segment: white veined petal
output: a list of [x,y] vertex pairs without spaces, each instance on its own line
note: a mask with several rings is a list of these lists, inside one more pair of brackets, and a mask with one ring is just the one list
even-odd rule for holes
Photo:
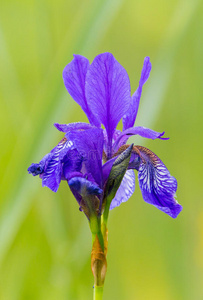
[[114,198],[111,203],[110,209],[114,209],[113,208],[118,206],[122,203],[127,201],[132,195],[134,193],[135,187],[135,175],[133,170],[127,170],[124,176],[120,186]]

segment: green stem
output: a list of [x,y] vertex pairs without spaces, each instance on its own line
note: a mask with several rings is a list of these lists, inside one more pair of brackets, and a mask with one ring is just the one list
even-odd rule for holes
[[94,296],[93,300],[102,300],[103,298],[103,286],[94,286]]
[[103,225],[104,223],[107,228],[108,215],[109,215],[110,204],[111,203],[107,202],[106,205],[103,215]]
[[92,233],[92,242],[93,246],[91,256],[91,266],[94,278],[94,295],[93,299],[96,300],[102,300],[103,296],[103,288],[106,272],[107,265],[106,261],[106,257],[104,243],[104,238],[106,238],[106,231],[104,237],[102,233],[101,222],[101,216],[97,216],[93,215],[90,218],[90,223],[89,221],[91,231]]
[[98,217],[94,215],[90,218],[90,223],[89,221],[91,231],[92,233],[92,244],[94,243],[96,236],[97,235],[101,246],[103,251],[104,249],[104,243],[103,236],[101,230],[101,217]]
[[110,205],[113,198],[111,197],[107,197],[106,202],[106,204],[103,215],[102,216],[102,231],[104,237],[107,227],[108,217],[109,213]]

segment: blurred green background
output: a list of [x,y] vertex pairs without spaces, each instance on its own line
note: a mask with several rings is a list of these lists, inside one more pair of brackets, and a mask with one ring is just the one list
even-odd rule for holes
[[53,122],[66,123],[78,121],[86,121],[86,117],[78,105],[73,101],[64,88],[61,74],[65,65],[71,61],[73,53],[87,56],[91,61],[97,54],[108,51],[113,53],[116,58],[126,69],[129,75],[133,92],[137,87],[144,57],[149,55],[153,66],[150,78],[144,88],[136,125],[142,125],[158,131],[166,130],[166,136],[171,136],[169,141],[150,141],[136,137],[132,139],[134,143],[144,145],[153,151],[161,158],[178,181],[177,198],[184,208],[176,221],[143,201],[136,181],[136,191],[129,201],[111,212],[109,226],[108,270],[105,284],[104,299],[133,300],[198,300],[203,299],[203,189],[202,178],[203,86],[202,82],[203,74],[203,2],[196,0],[105,0],[101,1],[89,0],[72,1],[68,0],[49,1],[45,0],[2,0],[0,7],[0,95],[1,102],[0,117],[1,137],[0,166],[0,300],[46,299],[53,300],[79,300],[92,299],[93,280],[90,267],[91,237],[87,221],[81,212],[66,183],[63,181],[56,195],[47,188],[42,188],[40,179],[27,174],[27,167],[33,162],[37,162],[56,145],[63,135],[53,127]]

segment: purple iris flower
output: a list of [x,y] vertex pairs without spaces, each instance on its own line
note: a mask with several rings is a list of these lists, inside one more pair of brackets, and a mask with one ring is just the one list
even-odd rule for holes
[[[102,203],[107,181],[113,164],[118,156],[130,146],[125,144],[131,135],[138,135],[145,138],[156,139],[168,139],[163,137],[164,132],[160,133],[144,127],[134,127],[143,87],[149,76],[151,69],[151,63],[149,57],[145,57],[138,88],[131,97],[129,76],[126,71],[117,61],[111,53],[104,53],[95,57],[91,65],[85,57],[78,55],[74,55],[74,59],[66,66],[63,72],[63,78],[66,89],[72,97],[81,107],[87,116],[90,123],[54,124],[58,130],[64,132],[65,136],[58,145],[37,164],[32,164],[28,169],[29,173],[40,176],[42,180],[42,185],[48,187],[56,193],[61,180],[66,180],[71,190],[85,214],[89,217],[92,211],[96,211],[98,215],[102,213]],[[110,209],[115,207],[128,200],[135,190],[135,180],[134,169],[138,170],[138,179],[144,201],[153,205],[175,219],[182,209],[175,198],[177,187],[177,180],[171,176],[168,170],[161,160],[150,150],[141,146],[133,146],[129,164],[126,172],[111,204]],[[123,132],[115,129],[122,118]],[[100,128],[102,124],[105,129]]]

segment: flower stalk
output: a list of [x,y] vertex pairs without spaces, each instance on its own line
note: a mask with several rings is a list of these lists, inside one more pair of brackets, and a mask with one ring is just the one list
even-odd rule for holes
[[102,299],[104,282],[107,269],[107,261],[106,259],[108,243],[108,235],[107,224],[110,206],[111,202],[115,196],[116,193],[120,185],[124,175],[128,167],[133,145],[131,145],[121,154],[118,157],[113,164],[111,169],[103,199],[103,203],[105,203],[104,210],[102,217],[102,225],[101,222],[101,216],[96,216],[98,215],[92,213],[89,221],[90,227],[92,234],[92,244],[93,242],[91,257],[91,267],[94,278],[94,300]]
[[107,247],[102,248],[102,244],[101,246],[97,233],[95,237],[94,233],[93,236],[94,240],[91,255],[91,267],[94,278],[94,300],[98,300],[102,299],[103,292],[103,288],[107,269],[106,252]]
[[90,225],[90,229],[92,233],[92,244],[93,246],[96,239],[97,237],[99,241],[99,243],[100,245],[102,250],[104,251],[104,241],[103,236],[101,230],[101,219],[100,215],[98,218],[96,215],[93,215],[90,219],[89,223]]
[[99,287],[101,286],[94,286],[94,295],[93,300],[102,300],[103,298],[103,286]]

